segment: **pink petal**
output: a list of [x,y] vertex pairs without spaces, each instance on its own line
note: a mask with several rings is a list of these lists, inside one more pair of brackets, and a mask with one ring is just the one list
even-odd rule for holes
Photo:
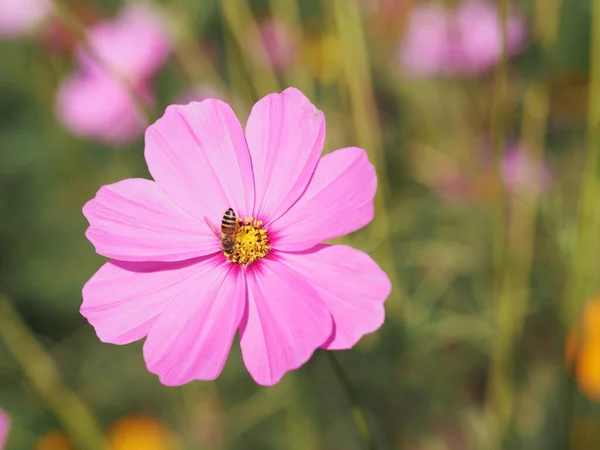
[[[144,127],[144,120],[136,108],[133,98],[129,91],[110,75],[100,72],[91,73],[77,73],[63,80],[58,91],[56,101],[56,111],[59,121],[73,134],[103,142],[120,144],[129,142],[142,136]],[[136,90],[145,99],[150,101],[151,97],[146,87],[139,86]]]
[[92,325],[101,341],[121,345],[136,341],[147,335],[157,316],[175,299],[194,287],[192,283],[212,256],[177,263],[155,262],[134,262],[112,261],[102,266],[86,284],[83,289],[83,301],[80,312]]
[[[90,56],[84,48],[77,48],[77,55],[83,67],[88,71],[104,70],[107,66],[133,82],[148,78],[164,64],[170,51],[171,41],[166,25],[159,12],[148,5],[143,3],[133,3],[126,6],[121,13],[115,20],[102,22],[91,28],[88,34],[91,47],[94,51],[94,55]],[[102,61],[102,65],[98,66],[98,58]]]
[[40,25],[49,17],[52,12],[52,2],[48,0],[2,0],[0,3],[0,37],[17,37],[30,32]]
[[246,136],[254,170],[256,197],[254,216],[266,221],[277,219],[296,201],[306,187],[313,173],[322,150],[325,136],[325,119],[323,113],[314,107],[306,97],[297,89],[289,88],[278,94],[269,94],[255,104],[250,114],[246,127]]
[[514,146],[506,151],[502,164],[501,169],[502,180],[509,192],[523,195],[532,194],[538,195],[546,191],[550,188],[552,179],[550,171],[547,165],[542,161],[537,161],[521,146]]
[[362,336],[378,329],[384,322],[385,313],[383,305],[391,290],[391,283],[384,271],[366,254],[351,247],[340,245],[321,245],[312,250],[301,253],[277,253],[280,260],[309,282],[323,301],[333,317],[335,328],[334,337],[323,347],[331,350],[348,349],[354,346]]
[[254,204],[254,185],[250,157],[241,126],[230,107],[220,100],[210,99],[200,102],[193,102],[187,105],[173,105],[168,107],[164,115],[147,129],[145,156],[151,174],[163,191],[174,201],[191,214],[202,220],[206,216],[215,223],[219,223],[225,211],[231,206],[240,216],[250,215]]
[[144,346],[144,356],[149,371],[158,375],[163,384],[172,386],[184,384],[195,379],[213,380],[221,373],[245,308],[246,289],[243,271],[236,267],[225,262],[223,256],[219,254],[204,262],[200,269],[173,300],[169,308],[164,310],[153,325]]
[[373,219],[374,211],[373,201],[377,184],[375,171],[365,151],[359,148],[352,147],[331,153],[322,157],[306,190],[297,202],[279,219],[268,226],[272,234],[272,246],[280,250],[296,251],[306,249],[324,241],[347,234],[363,227]]
[[[478,0],[468,0],[461,3],[456,13],[455,21],[460,37],[460,64],[457,68],[459,73],[470,74],[476,74],[489,69],[500,59],[502,51],[502,33],[500,25],[500,12],[494,2]],[[508,52],[511,56],[523,48],[525,41],[525,25],[522,17],[514,11],[510,11],[507,24]]]
[[286,372],[298,368],[308,360],[316,349],[330,337],[332,332],[332,321],[329,312],[313,288],[299,276],[279,261],[264,259],[246,270],[248,286],[248,309],[247,316],[240,326],[242,355],[246,366],[251,375],[258,384],[270,386],[276,384]]
[[8,436],[10,425],[10,420],[8,415],[1,410],[0,411],[0,450],[4,449]]
[[83,208],[83,212],[90,224],[86,234],[99,254],[115,259],[129,261],[178,261],[219,251],[219,241],[210,230],[205,222],[190,215],[175,204],[165,195],[155,182],[143,179],[127,179],[101,188],[94,199],[90,200]]
[[443,72],[448,61],[450,49],[450,38],[451,22],[445,9],[437,4],[427,3],[419,3],[414,7],[409,18],[405,34],[398,50],[398,57],[403,67],[414,76],[427,76],[438,75]]

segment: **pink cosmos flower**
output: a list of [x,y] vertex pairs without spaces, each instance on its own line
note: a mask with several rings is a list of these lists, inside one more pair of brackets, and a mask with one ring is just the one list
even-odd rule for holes
[[52,8],[50,0],[2,0],[0,3],[0,37],[14,37],[29,33],[41,24],[50,14]]
[[[90,224],[86,234],[98,253],[111,259],[84,285],[81,312],[94,327],[101,341],[120,345],[146,338],[143,351],[148,371],[157,374],[164,385],[180,385],[195,379],[214,380],[223,368],[235,334],[239,330],[243,360],[251,376],[261,385],[275,385],[285,373],[304,364],[316,349],[349,349],[365,334],[380,328],[384,319],[383,304],[392,289],[388,277],[368,255],[345,245],[323,245],[325,241],[364,227],[373,219],[376,176],[364,150],[352,146],[320,157],[325,139],[325,118],[300,91],[290,88],[279,94],[269,94],[254,105],[244,130],[227,103],[214,99],[167,107],[166,114],[146,130],[145,158],[154,181],[143,179],[128,179],[103,187],[82,209]],[[240,219],[232,251],[224,252],[212,224],[219,224],[228,208],[232,208]]]
[[[481,73],[492,68],[500,58],[502,54],[502,30],[500,24],[499,12],[497,6],[489,1],[475,0],[467,0],[462,3],[457,10],[455,18],[459,42],[456,47],[459,53],[454,55],[454,69],[456,73],[465,75]],[[525,38],[525,25],[522,17],[513,11],[509,15],[507,23],[508,54],[513,55],[523,49]]]
[[[62,124],[74,134],[83,137],[91,138],[101,142],[112,143],[126,143],[135,139],[143,133],[144,127],[144,120],[137,108],[131,93],[126,87],[113,77],[106,73],[76,73],[62,81],[57,94],[56,108],[57,114]],[[150,103],[151,99],[148,89],[144,87],[139,87],[137,92]]]
[[551,174],[549,168],[543,162],[537,163],[520,146],[514,146],[507,151],[504,157],[501,172],[503,181],[508,191],[513,193],[538,195],[547,191],[551,185]]
[[549,166],[543,161],[534,161],[531,156],[521,144],[515,143],[507,147],[499,168],[500,180],[496,176],[496,165],[492,147],[489,138],[482,138],[480,146],[471,150],[474,160],[469,167],[461,166],[460,157],[425,147],[417,147],[412,154],[413,171],[417,179],[434,191],[440,198],[449,203],[460,204],[480,200],[487,202],[495,200],[503,185],[508,194],[517,196],[521,199],[531,196],[541,195],[549,190],[552,184],[552,173]]
[[450,24],[447,17],[447,12],[442,6],[432,3],[423,3],[414,7],[407,25],[407,29],[402,44],[399,49],[399,56],[403,66],[415,74],[424,75],[434,75],[442,73],[446,70],[449,47],[448,46],[448,37],[450,33]]
[[10,420],[8,415],[1,410],[0,411],[0,450],[4,449],[8,436],[10,425]]
[[[476,75],[491,69],[501,57],[502,49],[501,27],[499,21],[499,12],[495,4],[487,0],[466,0],[458,5],[456,10],[452,11],[434,3],[421,3],[414,7],[409,19],[406,32],[398,51],[398,56],[401,63],[411,74],[423,76],[444,75]],[[513,55],[522,50],[525,40],[525,25],[522,17],[513,10],[509,16],[507,25],[508,37],[508,54]]]
[[[133,3],[126,6],[116,20],[100,22],[89,30],[88,35],[93,54],[91,55],[82,47],[77,48],[77,55],[81,65],[86,71],[104,71],[103,67],[107,66],[135,84],[140,80],[148,79],[164,64],[170,52],[171,40],[166,26],[158,12],[152,9],[149,5],[142,3]],[[102,65],[98,65],[98,59],[102,60]]]
[[[170,48],[170,42],[166,28],[158,14],[148,6],[134,3],[127,6],[115,21],[105,21],[98,24],[89,31],[90,46],[95,50],[91,56],[82,47],[76,50],[79,66],[76,72],[61,83],[57,95],[56,109],[58,117],[62,124],[74,134],[108,143],[126,143],[139,137],[143,132],[143,119],[140,115],[131,92],[126,87],[119,78],[124,78],[141,97],[151,103],[150,78],[167,59]],[[95,58],[101,59],[101,65]]]

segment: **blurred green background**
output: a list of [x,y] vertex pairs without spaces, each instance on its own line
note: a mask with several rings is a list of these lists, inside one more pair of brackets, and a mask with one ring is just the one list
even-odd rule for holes
[[[352,144],[366,148],[377,169],[379,181],[376,218],[369,226],[344,240],[372,255],[390,275],[394,289],[386,304],[387,320],[381,330],[364,338],[354,349],[337,355],[366,413],[376,448],[411,450],[512,449],[600,449],[600,344],[575,327],[583,307],[599,291],[600,209],[597,203],[600,142],[600,5],[594,0],[531,0],[511,3],[519,12],[525,32],[521,48],[474,74],[413,74],[397,57],[420,1],[395,0],[167,0],[155,3],[174,34],[170,57],[153,78],[154,103],[147,108],[152,123],[167,106],[202,90],[230,102],[243,124],[253,103],[267,93],[298,86],[327,117],[326,152]],[[45,22],[23,35],[0,40],[0,407],[13,418],[7,449],[67,450],[71,448],[104,448],[98,434],[109,436],[111,449],[364,449],[348,397],[322,352],[270,389],[256,386],[244,369],[236,342],[220,379],[167,389],[145,369],[140,343],[120,347],[102,344],[79,312],[82,286],[103,262],[83,235],[87,225],[80,208],[101,186],[129,177],[147,177],[142,136],[124,144],[107,144],[70,133],[57,118],[55,101],[61,80],[74,70],[73,46],[87,25],[118,15],[126,2],[114,0],[57,0]],[[287,26],[293,57],[282,64],[265,63],[252,55],[254,38],[261,36],[267,48],[278,37],[260,35],[260,25],[274,18]],[[564,361],[567,330],[578,335],[575,356]],[[514,146],[527,157],[506,169],[508,153]],[[583,322],[600,329],[600,319],[585,316]],[[462,1],[436,2],[451,11]],[[502,12],[508,1],[491,2]]]

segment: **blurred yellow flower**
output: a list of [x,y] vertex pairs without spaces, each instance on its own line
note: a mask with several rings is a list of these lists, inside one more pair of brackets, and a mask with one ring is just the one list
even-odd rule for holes
[[128,416],[120,419],[110,428],[108,438],[110,450],[175,450],[174,438],[168,428],[158,421],[150,417],[136,416]]
[[40,440],[36,443],[35,450],[75,450],[71,443],[69,439],[62,431],[58,430],[53,430],[44,435]]
[[[174,438],[170,431],[160,422],[153,418],[145,416],[127,416],[120,419],[112,425],[108,432],[108,450],[175,450]],[[75,448],[65,433],[59,430],[55,430],[46,434],[36,443],[35,450],[73,450]]]
[[566,345],[566,359],[569,366],[573,365],[575,377],[580,390],[583,394],[591,400],[600,401],[600,295],[597,295],[586,305],[582,312],[579,325],[570,330],[567,336]]
[[307,63],[314,77],[320,82],[324,84],[329,84],[335,82],[341,74],[341,62],[338,36],[332,33],[315,36],[305,37],[301,51],[303,60]]

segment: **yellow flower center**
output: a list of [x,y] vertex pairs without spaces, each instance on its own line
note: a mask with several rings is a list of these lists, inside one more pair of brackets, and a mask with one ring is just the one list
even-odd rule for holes
[[224,252],[225,256],[231,261],[237,264],[246,265],[266,256],[269,249],[269,241],[266,229],[262,227],[262,221],[255,220],[251,217],[247,217],[243,222],[239,217],[237,220],[240,226],[235,238],[235,249],[230,253]]

